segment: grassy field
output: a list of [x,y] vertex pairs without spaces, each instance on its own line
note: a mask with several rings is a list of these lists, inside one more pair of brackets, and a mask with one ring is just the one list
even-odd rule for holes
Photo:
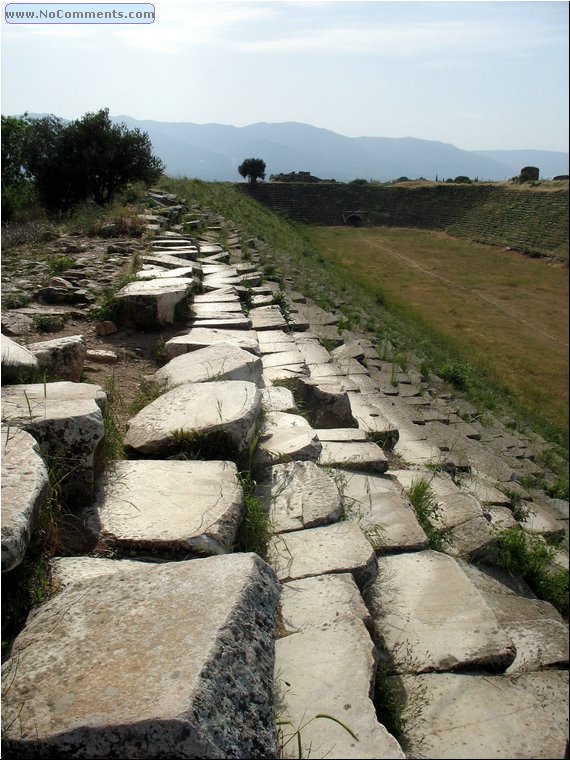
[[349,277],[367,290],[380,295],[388,309],[430,326],[434,331],[442,334],[459,354],[494,380],[512,391],[523,406],[557,426],[568,429],[568,270],[549,264],[546,260],[530,258],[511,251],[449,237],[443,233],[405,229],[328,227],[309,229],[307,233],[311,242],[333,267],[346,271]]

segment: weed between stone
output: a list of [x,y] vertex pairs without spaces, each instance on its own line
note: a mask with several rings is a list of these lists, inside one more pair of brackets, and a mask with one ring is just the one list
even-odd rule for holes
[[433,521],[441,510],[429,481],[423,477],[418,480],[414,480],[409,489],[406,489],[406,494],[416,514],[418,521],[426,534],[431,549],[438,551],[443,551],[450,540],[448,532],[434,526]]

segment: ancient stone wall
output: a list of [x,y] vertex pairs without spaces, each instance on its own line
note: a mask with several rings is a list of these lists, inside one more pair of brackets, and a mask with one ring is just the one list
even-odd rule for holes
[[324,225],[344,225],[343,215],[350,211],[365,211],[370,224],[446,231],[450,234],[471,239],[479,242],[509,246],[530,254],[563,255],[568,246],[568,191],[523,191],[488,185],[465,186],[439,185],[418,188],[369,186],[335,183],[312,184],[290,183],[264,183],[244,187],[257,200],[275,211],[301,223]]

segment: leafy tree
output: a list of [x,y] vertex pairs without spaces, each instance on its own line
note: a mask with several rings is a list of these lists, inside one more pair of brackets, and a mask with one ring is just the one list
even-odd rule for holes
[[27,169],[34,180],[40,198],[47,208],[53,210],[65,210],[81,201],[92,199],[98,204],[110,203],[117,192],[123,189],[129,182],[140,181],[150,184],[156,181],[164,169],[162,161],[153,155],[149,136],[137,129],[130,130],[123,124],[115,125],[110,121],[108,108],[95,113],[87,113],[83,118],[66,124],[61,120],[51,116],[31,121],[26,136],[24,155]]
[[2,217],[5,222],[12,219],[15,211],[31,202],[35,196],[32,182],[24,166],[24,148],[26,132],[29,126],[29,122],[26,115],[22,117],[9,117],[1,115],[1,195]]
[[249,178],[250,183],[255,183],[259,179],[265,179],[266,164],[261,158],[249,158],[244,160],[238,168],[239,174],[245,178]]

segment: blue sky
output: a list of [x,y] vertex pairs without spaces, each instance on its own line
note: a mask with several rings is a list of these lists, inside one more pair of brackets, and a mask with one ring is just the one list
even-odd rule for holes
[[342,2],[263,0],[209,1],[155,0],[156,19],[153,25],[94,26],[90,25],[12,25],[2,20],[2,113],[49,112],[71,119],[106,106],[113,115],[126,114],[141,119],[244,125],[257,122],[300,121],[352,136],[418,137],[448,142],[465,149],[521,149],[568,150],[568,4],[564,2]]

